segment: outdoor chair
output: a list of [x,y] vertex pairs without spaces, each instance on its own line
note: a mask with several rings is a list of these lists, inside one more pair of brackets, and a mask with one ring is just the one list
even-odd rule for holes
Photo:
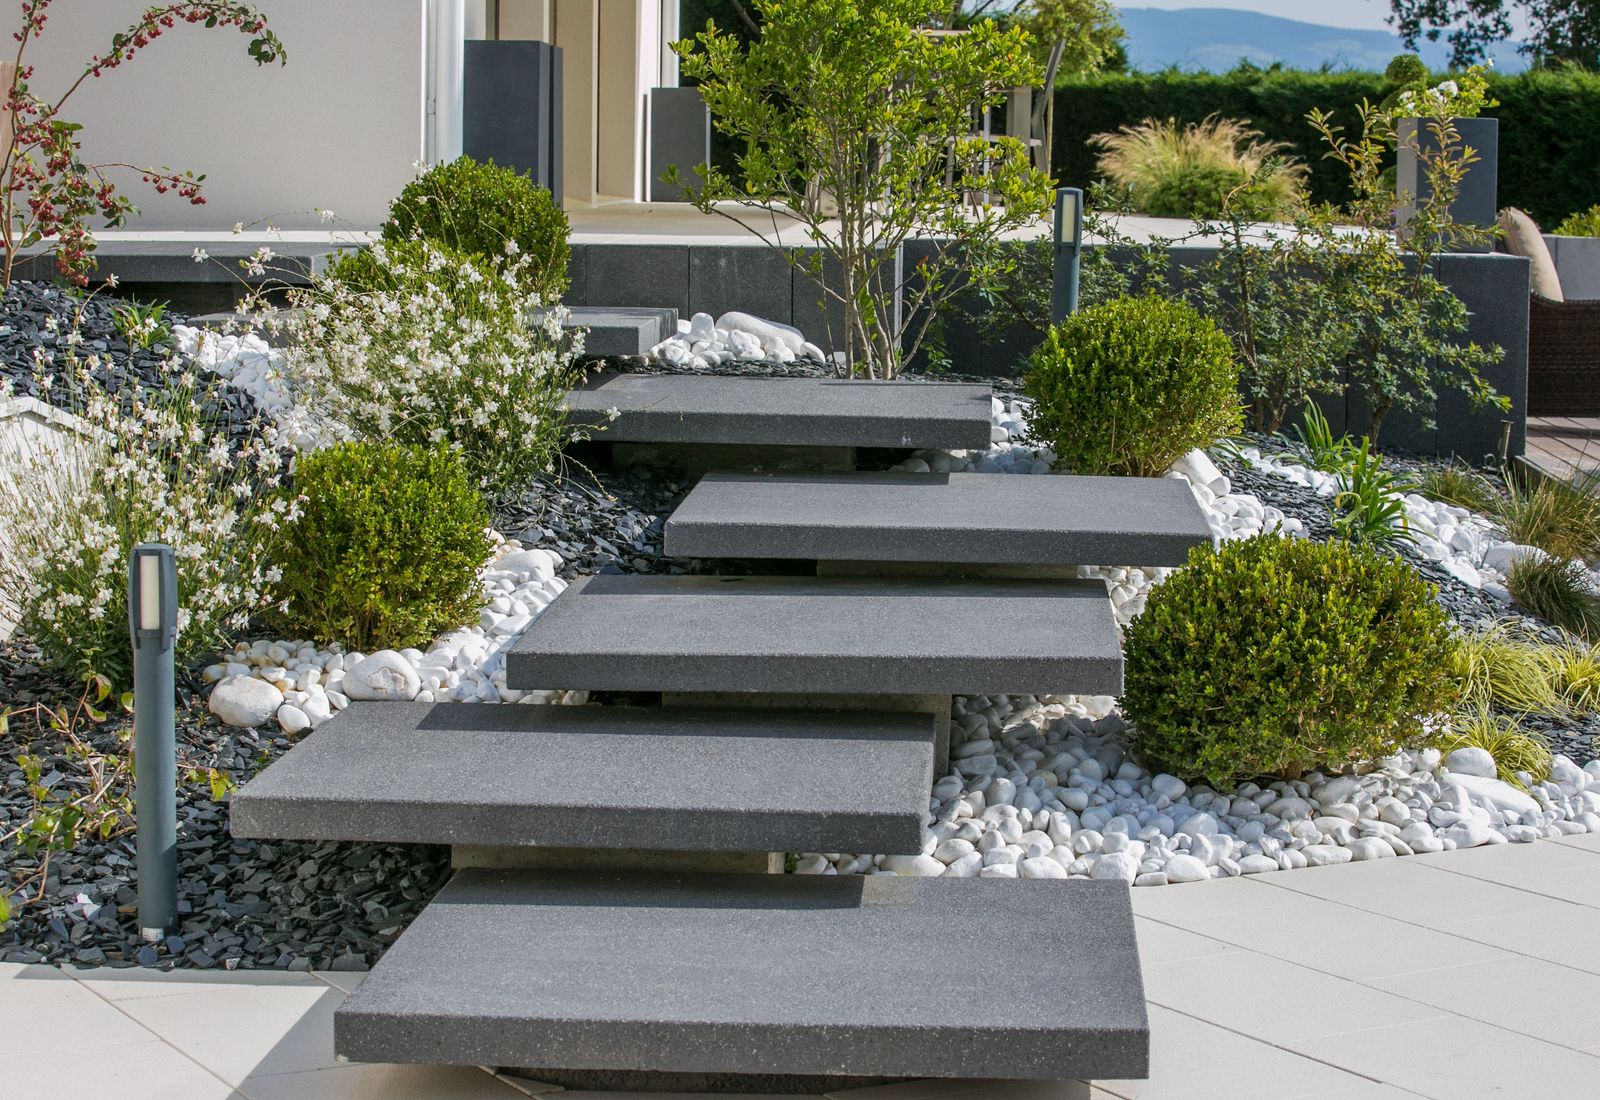
[[1585,417],[1600,416],[1600,300],[1566,300],[1555,265],[1538,226],[1523,212],[1510,208],[1500,214],[1500,222],[1508,252],[1529,258],[1531,292],[1528,341],[1527,415],[1532,416]]

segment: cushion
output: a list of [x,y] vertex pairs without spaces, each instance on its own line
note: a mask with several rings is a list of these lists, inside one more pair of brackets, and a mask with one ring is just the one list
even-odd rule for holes
[[1526,257],[1530,262],[1530,288],[1533,294],[1555,302],[1564,302],[1559,276],[1553,259],[1539,227],[1528,214],[1516,208],[1507,208],[1500,213],[1498,221],[1508,250],[1512,255]]

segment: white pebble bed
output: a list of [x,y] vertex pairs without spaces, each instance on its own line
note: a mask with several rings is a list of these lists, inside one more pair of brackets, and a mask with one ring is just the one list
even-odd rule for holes
[[1049,698],[982,696],[955,699],[952,772],[935,783],[917,855],[805,854],[798,863],[800,873],[970,877],[1115,879],[1141,886],[1153,886],[1600,831],[1600,761],[1581,767],[1558,755],[1550,779],[1521,791],[1496,778],[1492,759],[1482,749],[1458,749],[1445,760],[1436,749],[1401,751],[1365,774],[1241,785],[1224,793],[1145,770],[1130,757],[1125,725],[1108,697]]
[[787,364],[803,358],[819,363],[827,362],[823,351],[792,326],[762,319],[743,312],[728,312],[715,319],[708,313],[696,313],[687,321],[679,321],[677,333],[650,349],[649,357],[659,362],[694,370],[702,370],[734,361],[752,362],[761,361],[776,365]]

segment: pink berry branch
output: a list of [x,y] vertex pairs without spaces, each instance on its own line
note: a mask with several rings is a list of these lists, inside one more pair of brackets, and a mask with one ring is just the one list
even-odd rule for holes
[[66,92],[51,104],[29,89],[34,70],[24,62],[27,45],[43,34],[52,0],[23,0],[23,28],[12,36],[18,44],[14,70],[4,103],[8,124],[0,167],[0,244],[5,249],[0,265],[0,290],[10,285],[18,252],[53,237],[57,269],[72,283],[85,286],[95,266],[95,240],[86,223],[96,215],[106,218],[107,228],[120,227],[137,208],[109,179],[106,171],[120,169],[135,172],[158,194],[173,193],[195,205],[204,205],[203,175],[115,162],[88,163],[81,157],[80,126],[61,117],[62,107],[83,84],[134,60],[139,54],[182,23],[211,29],[232,27],[251,37],[247,53],[260,65],[286,60],[285,49],[255,5],[217,0],[193,0],[150,6],[130,28],[113,36],[108,51],[95,54]]

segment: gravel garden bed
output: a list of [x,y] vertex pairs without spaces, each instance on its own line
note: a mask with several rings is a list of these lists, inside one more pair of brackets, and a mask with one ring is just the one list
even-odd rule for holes
[[[1109,697],[982,696],[956,699],[952,773],[934,783],[922,854],[801,853],[797,871],[1003,877],[1091,876],[1153,885],[1600,830],[1600,763],[1593,762],[1596,719],[1534,719],[1558,754],[1551,778],[1521,791],[1497,778],[1493,761],[1465,749],[1445,760],[1432,748],[1402,750],[1364,774],[1328,775],[1215,790],[1144,770],[1132,757],[1126,725]],[[608,569],[644,573],[698,568],[662,558],[662,523],[691,484],[680,476],[636,470],[618,474],[572,469],[564,479],[539,479],[503,506],[495,521],[501,540],[486,572],[480,621],[447,634],[427,650],[359,654],[277,638],[245,638],[238,649],[182,674],[179,733],[186,762],[241,784],[291,746],[296,735],[360,698],[583,704],[587,695],[506,691],[501,653],[570,579]],[[134,926],[131,836],[92,840],[52,861],[39,903],[23,906],[0,935],[0,961],[241,968],[366,968],[449,875],[443,849],[362,844],[257,843],[228,835],[226,805],[185,784],[180,800],[180,930],[163,944],[141,945]],[[1237,455],[1190,454],[1169,475],[1189,482],[1218,539],[1243,538],[1276,528],[1305,539],[1331,538],[1326,484],[1260,440]],[[1502,594],[1506,543],[1488,522],[1419,498],[1405,502],[1418,527],[1448,536],[1403,549],[1408,561],[1439,587],[1441,604],[1465,627],[1521,616]],[[274,368],[274,351],[255,336],[198,339],[180,327],[175,345],[231,381],[224,414],[239,432],[276,429],[292,441],[307,430]],[[905,470],[1046,472],[1053,455],[1023,439],[1027,407],[1005,388],[993,404],[993,444],[987,452],[916,452],[899,465]],[[42,668],[24,640],[0,648],[0,696],[13,706],[72,704],[78,686]],[[54,294],[19,283],[6,303],[33,320],[0,345],[8,375],[31,375],[30,339],[42,339]],[[1107,580],[1118,621],[1129,622],[1170,570],[1097,566],[1085,574]],[[0,794],[0,831],[10,831],[32,806],[23,771],[7,762]],[[821,362],[728,360],[695,369],[780,374],[824,371]],[[82,783],[79,763],[40,740],[53,783]],[[115,715],[85,731],[95,748],[114,753],[127,723]],[[0,855],[14,881],[28,876],[35,858],[10,845]],[[110,312],[85,311],[85,331],[112,349]],[[162,352],[134,359],[139,384],[159,384]],[[649,362],[628,369],[681,370],[693,365]]]

